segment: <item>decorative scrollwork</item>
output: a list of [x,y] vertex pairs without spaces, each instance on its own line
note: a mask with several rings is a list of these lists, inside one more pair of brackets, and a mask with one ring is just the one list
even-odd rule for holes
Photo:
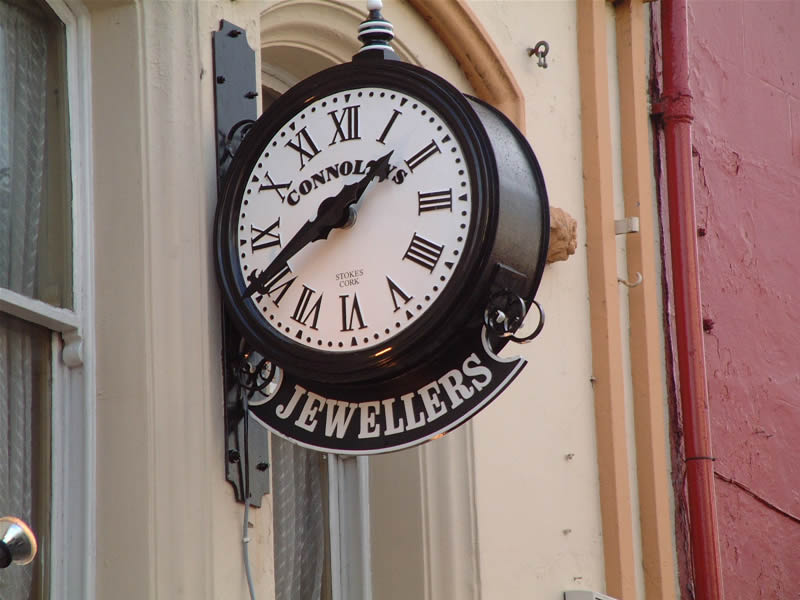
[[241,390],[247,398],[248,405],[255,406],[265,403],[271,398],[280,386],[283,379],[283,373],[281,368],[256,352],[243,353],[232,366],[237,382]]
[[531,304],[537,308],[539,315],[539,322],[532,333],[523,337],[518,337],[514,335],[522,325],[529,308],[519,295],[506,289],[495,293],[491,296],[484,312],[484,325],[495,335],[521,344],[527,343],[537,337],[543,328],[545,320],[544,312],[540,305],[534,299]]
[[252,119],[243,119],[234,124],[227,133],[220,131],[218,133],[220,140],[220,145],[222,149],[220,156],[220,164],[223,164],[232,159],[240,145],[256,121]]

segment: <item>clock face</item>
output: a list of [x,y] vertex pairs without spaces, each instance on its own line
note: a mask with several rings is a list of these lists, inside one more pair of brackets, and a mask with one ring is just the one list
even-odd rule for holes
[[[391,350],[393,338],[422,319],[446,292],[466,252],[475,217],[472,173],[457,135],[434,108],[406,92],[377,87],[360,87],[336,92],[309,101],[266,138],[243,187],[235,223],[238,240],[238,271],[244,283],[253,285],[250,296],[264,325],[276,334],[307,349],[331,354],[366,351],[376,355]],[[369,185],[350,207],[345,225],[331,229],[326,238],[305,242],[285,261],[279,255],[294,239],[303,235],[303,226],[317,218],[324,200],[345,194],[358,183]],[[386,167],[370,179],[370,169],[390,153]],[[269,278],[257,280],[278,259]]]

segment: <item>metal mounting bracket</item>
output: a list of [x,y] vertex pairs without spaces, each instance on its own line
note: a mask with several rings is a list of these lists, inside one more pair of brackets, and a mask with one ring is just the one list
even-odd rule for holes
[[640,223],[638,217],[629,217],[615,220],[615,235],[622,235],[632,233],[636,233],[640,231]]
[[[222,309],[223,371],[224,391],[225,477],[234,487],[237,501],[260,507],[262,496],[270,490],[269,460],[269,436],[266,428],[249,413],[246,422],[244,408],[248,392],[243,387],[240,369],[248,350],[243,340]],[[244,30],[223,20],[218,31],[212,34],[214,74],[217,168],[218,195],[222,192],[224,179],[236,150],[258,115],[255,51],[248,45]]]

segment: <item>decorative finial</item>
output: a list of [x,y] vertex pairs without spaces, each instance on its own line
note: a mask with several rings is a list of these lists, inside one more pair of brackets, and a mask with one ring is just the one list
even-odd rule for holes
[[363,44],[357,56],[372,55],[377,55],[385,58],[398,59],[390,44],[394,36],[392,24],[382,16],[381,11],[384,3],[380,0],[367,0],[367,7],[369,14],[366,20],[360,24],[358,38]]

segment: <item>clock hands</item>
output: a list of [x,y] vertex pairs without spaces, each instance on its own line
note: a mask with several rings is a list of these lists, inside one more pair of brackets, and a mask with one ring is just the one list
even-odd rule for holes
[[373,179],[379,175],[381,182],[389,176],[388,164],[393,152],[393,150],[373,162],[365,175],[357,182],[345,185],[336,195],[327,198],[319,205],[316,216],[301,227],[266,268],[257,276],[253,278],[243,293],[242,297],[250,296],[281,272],[291,258],[307,245],[321,239],[326,239],[333,229],[343,227],[350,222],[351,211],[362,196]]

